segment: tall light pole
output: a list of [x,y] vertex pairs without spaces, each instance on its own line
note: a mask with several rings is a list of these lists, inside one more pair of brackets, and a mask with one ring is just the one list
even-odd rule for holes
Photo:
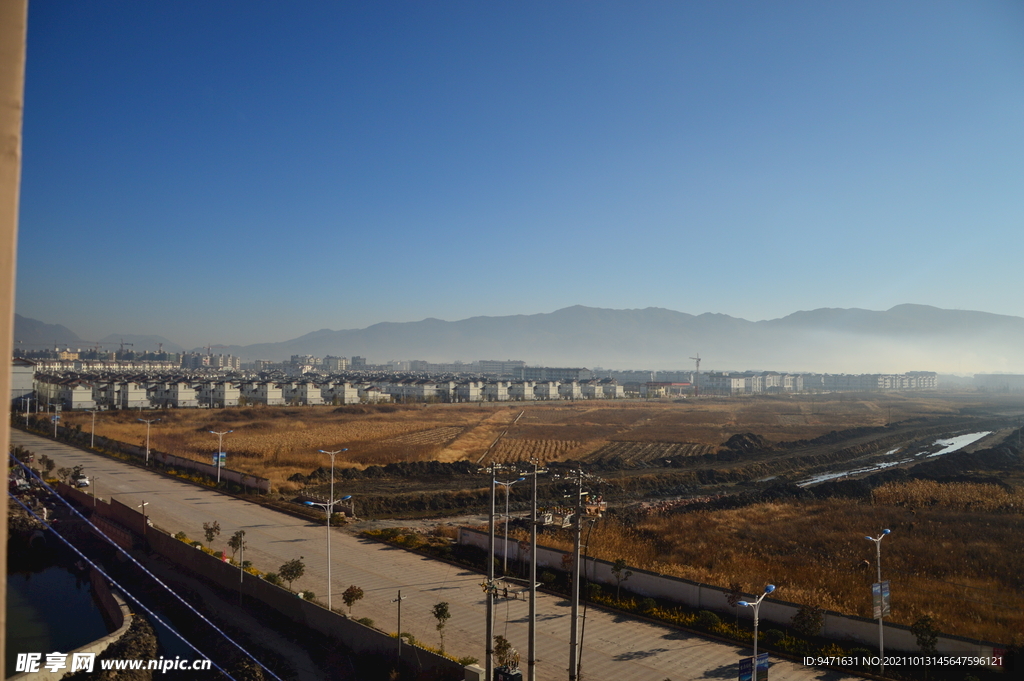
[[537,460],[533,460],[532,482],[532,498],[530,552],[531,558],[529,575],[530,585],[528,637],[528,658],[527,681],[536,681],[536,657],[535,653],[536,639],[536,599],[537,535],[538,520],[537,515],[538,487],[538,474],[547,473],[546,469],[539,468]]
[[752,603],[745,601],[739,601],[737,605],[753,608],[754,614],[753,660],[752,669],[752,680],[757,681],[758,634],[759,612],[759,608],[762,601],[765,597],[776,589],[774,585],[768,584],[765,588],[763,593]]
[[865,536],[865,539],[875,542],[876,549],[877,582],[873,589],[873,601],[876,585],[878,592],[877,615],[879,630],[879,641],[880,675],[884,667],[884,629],[883,620],[885,612],[885,597],[887,594],[882,590],[884,589],[881,576],[881,560],[880,547],[882,539],[891,533],[891,529],[884,529],[878,537]]
[[334,501],[334,478],[335,456],[340,453],[348,451],[348,448],[343,448],[335,451],[317,450],[321,453],[328,454],[331,458],[331,478],[329,499]]
[[581,572],[580,560],[582,531],[583,498],[590,493],[583,491],[582,486],[584,474],[580,469],[576,474],[577,489],[574,516],[574,538],[571,593],[569,677],[569,681],[577,681],[580,667],[579,658],[579,603]]
[[91,433],[90,448],[94,448],[95,440],[95,430],[96,416],[97,410],[89,410],[92,415],[92,424]]
[[161,419],[156,419],[148,420],[140,418],[139,417],[138,421],[146,423],[147,427],[146,436],[145,462],[148,467],[149,456],[150,454],[150,430],[151,424],[156,422]]
[[223,436],[233,432],[233,430],[229,430],[221,432],[211,431],[207,431],[210,433],[218,436],[218,449],[215,455],[217,470],[217,482],[219,485],[220,479],[220,474],[222,465],[221,463],[223,451],[222,440],[223,442]]
[[148,521],[146,513],[146,507],[149,502],[143,502],[137,506],[137,507],[142,509],[143,519],[143,536],[145,539],[146,533],[146,528],[148,524]]
[[330,611],[332,607],[331,595],[332,591],[331,568],[331,547],[330,520],[333,513],[334,504],[352,499],[351,494],[338,500],[333,499],[326,503],[322,503],[307,501],[304,505],[317,506],[323,508],[326,515],[327,537],[327,585],[328,607]]
[[508,551],[508,534],[509,512],[509,495],[511,486],[526,479],[525,477],[521,477],[516,480],[508,482],[502,482],[494,479],[494,484],[503,486],[505,490],[505,495],[506,499],[504,519],[504,539],[503,562],[503,573],[507,575]]

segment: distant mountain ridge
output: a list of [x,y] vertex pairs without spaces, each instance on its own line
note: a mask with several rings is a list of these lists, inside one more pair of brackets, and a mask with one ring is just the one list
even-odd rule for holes
[[949,310],[923,305],[903,304],[884,311],[832,308],[796,312],[783,318],[754,322],[713,312],[696,315],[659,308],[619,310],[574,306],[547,313],[493,317],[479,316],[451,322],[430,318],[415,322],[384,322],[362,329],[314,331],[287,341],[222,348],[218,351],[250,359],[284,360],[294,354],[364,356],[373,364],[395,359],[420,359],[434,362],[471,361],[479,359],[522,359],[531,364],[641,369],[680,369],[693,367],[689,358],[701,353],[703,369],[858,372],[895,372],[929,370],[949,373],[1024,372],[1024,318],[973,311]]

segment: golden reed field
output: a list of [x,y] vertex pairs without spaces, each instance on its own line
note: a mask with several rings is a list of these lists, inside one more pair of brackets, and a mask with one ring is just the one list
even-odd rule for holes
[[[915,482],[879,487],[871,500],[835,499],[764,503],[731,510],[653,515],[624,528],[610,517],[596,526],[590,552],[611,561],[624,557],[631,565],[727,587],[736,583],[753,593],[769,582],[779,586],[778,598],[869,616],[869,588],[874,578],[874,544],[862,538],[889,526],[894,533],[883,541],[883,577],[893,581],[893,621],[908,624],[928,613],[944,632],[1007,643],[1024,641],[1024,507],[1019,474],[1015,493],[991,484]],[[152,448],[207,462],[218,442],[209,430],[234,430],[224,438],[229,467],[271,479],[277,491],[297,491],[287,477],[329,464],[329,458],[316,450],[349,449],[337,457],[338,468],[427,460],[456,461],[585,460],[604,446],[605,451],[651,447],[698,454],[712,452],[735,433],[755,433],[775,442],[809,439],[837,430],[896,423],[910,428],[1020,412],[1021,405],[1008,398],[980,395],[839,395],[685,400],[674,404],[636,401],[481,405],[406,405],[243,408],[101,413],[97,419],[97,434],[138,445],[145,441],[145,426],[137,418],[161,418],[150,431]],[[66,422],[88,433],[92,418],[87,414],[66,414]],[[545,543],[559,543],[557,537],[545,536]]]
[[[717,446],[736,433],[754,432],[774,441],[808,439],[841,428],[884,425],[890,419],[900,421],[956,415],[966,405],[932,397],[883,396],[864,398],[836,395],[743,399],[706,399],[669,403],[631,401],[481,405],[406,405],[294,407],[245,407],[211,410],[163,410],[100,413],[96,421],[96,434],[130,443],[144,444],[147,427],[138,418],[161,418],[151,427],[151,448],[206,462],[217,448],[217,438],[208,431],[234,430],[223,439],[229,467],[270,479],[277,490],[287,491],[293,487],[286,479],[296,473],[307,474],[329,460],[317,450],[349,449],[336,458],[337,467],[361,467],[405,461],[477,461],[487,453],[487,461],[510,462],[536,458],[542,461],[582,459],[610,442],[677,443]],[[64,423],[90,431],[91,415],[82,413],[67,413]],[[505,430],[506,434],[488,454],[489,446]]]
[[[892,581],[892,621],[908,625],[929,614],[942,632],[1001,643],[1024,643],[1024,487],[1008,493],[996,485],[915,481],[876,488],[872,501],[836,499],[763,503],[736,509],[653,516],[634,525],[623,526],[611,519],[598,521],[588,542],[588,554],[611,561],[624,558],[630,565],[724,587],[739,584],[746,593],[757,593],[769,582],[779,587],[774,598],[871,618],[870,586],[876,580],[875,545],[863,536],[876,536],[887,527],[893,532],[882,541],[883,578]],[[543,544],[571,550],[571,538],[562,534],[544,537]]]

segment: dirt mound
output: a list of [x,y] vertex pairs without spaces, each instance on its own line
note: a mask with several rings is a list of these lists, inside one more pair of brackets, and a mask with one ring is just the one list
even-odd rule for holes
[[744,433],[733,435],[723,446],[724,450],[747,454],[751,454],[770,451],[773,449],[772,443],[762,436],[752,433]]

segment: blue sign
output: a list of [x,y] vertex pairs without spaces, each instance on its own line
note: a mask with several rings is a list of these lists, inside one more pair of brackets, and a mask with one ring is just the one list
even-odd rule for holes
[[217,466],[218,462],[223,465],[226,461],[226,452],[221,452],[215,454],[212,458],[212,463]]
[[[753,658],[741,658],[739,665],[739,681],[755,681],[752,676]],[[756,681],[767,681],[768,677],[768,653],[760,653],[757,658],[757,677]]]

